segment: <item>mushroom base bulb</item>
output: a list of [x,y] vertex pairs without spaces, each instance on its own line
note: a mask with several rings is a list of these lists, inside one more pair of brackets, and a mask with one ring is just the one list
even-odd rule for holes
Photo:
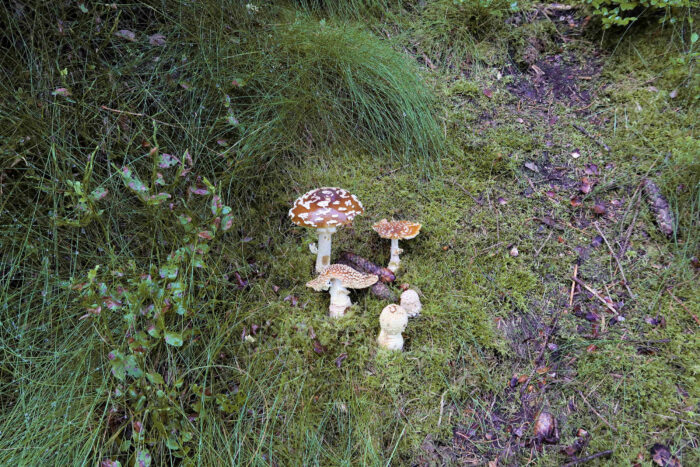
[[404,339],[401,334],[395,335],[390,335],[381,330],[377,340],[378,346],[387,350],[403,350]]

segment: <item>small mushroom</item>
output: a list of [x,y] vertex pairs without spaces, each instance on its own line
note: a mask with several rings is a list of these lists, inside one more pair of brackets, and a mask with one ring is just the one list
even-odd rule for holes
[[337,227],[351,223],[356,216],[364,212],[363,206],[356,196],[341,188],[329,187],[324,187],[307,192],[296,200],[293,206],[289,211],[289,215],[293,223],[301,226],[317,229],[319,238],[317,248],[316,272],[319,273],[330,265],[331,253],[331,237]]
[[408,221],[389,221],[383,219],[372,227],[382,238],[391,239],[391,255],[388,267],[392,272],[396,272],[399,268],[400,260],[399,255],[404,251],[398,248],[398,240],[401,239],[405,240],[415,238],[419,233],[421,228],[421,224]]
[[312,288],[317,291],[329,290],[331,296],[329,309],[331,317],[337,318],[343,316],[352,303],[349,297],[349,288],[354,289],[360,289],[370,287],[378,281],[378,276],[359,272],[348,266],[340,264],[333,264],[324,269],[318,277],[308,282],[306,286]]
[[422,307],[418,293],[415,290],[410,289],[403,291],[400,297],[400,306],[405,309],[409,317],[415,317],[419,315]]
[[402,350],[404,341],[401,333],[405,330],[408,322],[408,314],[400,305],[390,304],[383,309],[380,315],[379,320],[381,329],[377,341],[378,345],[383,348],[389,350]]

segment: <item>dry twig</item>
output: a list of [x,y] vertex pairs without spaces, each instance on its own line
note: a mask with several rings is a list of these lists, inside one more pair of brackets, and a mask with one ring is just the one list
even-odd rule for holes
[[575,290],[576,281],[574,280],[577,278],[578,264],[577,262],[574,266],[574,270],[569,299],[569,307],[573,307],[573,301]]
[[610,456],[613,452],[613,450],[607,450],[591,455],[587,456],[583,458],[577,458],[570,462],[563,465],[562,467],[569,467],[595,459],[600,457],[604,457]]
[[594,222],[594,226],[601,236],[605,242],[612,256],[615,260],[617,264],[623,279],[625,287],[630,297],[634,299],[635,297],[628,285],[628,281],[627,280],[621,263],[619,259],[615,254],[610,244],[600,228],[597,222]]
[[587,131],[582,127],[576,124],[572,124],[572,126],[590,139],[595,143],[602,147],[606,152],[610,152],[611,151],[609,147],[602,141],[599,140],[594,137]]
[[602,297],[599,293],[576,277],[573,277],[572,280],[577,283],[583,287],[592,294],[600,301],[610,310],[615,314],[618,314],[617,310]]
[[617,429],[612,426],[588,401],[581,391],[579,389],[578,393],[586,404],[601,421],[602,421],[610,428],[615,432],[617,432]]

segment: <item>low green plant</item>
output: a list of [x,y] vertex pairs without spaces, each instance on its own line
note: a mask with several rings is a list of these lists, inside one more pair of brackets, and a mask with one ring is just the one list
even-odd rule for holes
[[[167,347],[179,348],[196,338],[200,329],[187,326],[188,321],[196,320],[194,278],[207,267],[205,258],[210,251],[212,243],[233,226],[231,207],[222,204],[220,192],[206,177],[195,176],[189,151],[180,158],[154,149],[149,152],[153,158],[151,183],[145,183],[130,166],[116,168],[127,188],[149,209],[155,208],[168,212],[172,220],[170,229],[181,232],[179,245],[173,245],[173,251],[163,260],[141,267],[134,261],[115,267],[94,266],[86,275],[73,281],[70,288],[78,293],[77,300],[85,313],[79,318],[91,320],[98,334],[111,348],[107,356],[115,382],[110,411],[124,415],[126,419],[111,436],[121,454],[149,463],[151,449],[167,449],[172,457],[187,459],[194,436],[186,411],[199,412],[199,402],[182,404],[183,393],[190,393],[195,400],[211,396],[196,385],[186,385],[176,362],[170,358],[163,359]],[[225,396],[219,395],[218,404],[230,405]],[[166,446],[155,445],[147,440],[159,439]],[[81,193],[79,183],[73,183],[76,193]],[[92,197],[88,197],[78,202],[89,203]]]
[[669,21],[673,23],[680,19],[679,12],[685,9],[698,7],[700,5],[697,0],[585,0],[586,3],[592,6],[594,14],[601,17],[604,28],[609,28],[613,26],[625,26],[637,20],[642,13],[649,12],[663,12],[659,22]]

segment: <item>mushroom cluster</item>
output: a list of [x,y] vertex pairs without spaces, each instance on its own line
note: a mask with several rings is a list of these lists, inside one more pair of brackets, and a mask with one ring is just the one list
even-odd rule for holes
[[[351,224],[356,216],[364,213],[364,208],[357,197],[344,189],[335,187],[323,187],[308,192],[299,197],[289,211],[290,220],[300,226],[316,229],[318,234],[318,246],[311,251],[317,254],[315,269],[318,276],[307,282],[306,286],[318,291],[328,291],[330,295],[329,315],[333,318],[341,318],[352,305],[349,295],[351,289],[362,289],[379,285],[380,275],[383,282],[392,282],[395,278],[394,274],[399,268],[401,250],[398,246],[398,240],[406,240],[416,237],[420,231],[421,224],[409,221],[389,221],[385,218],[373,225],[373,229],[383,238],[391,240],[390,260],[387,270],[359,257],[350,255],[350,265],[346,264],[348,260],[341,255],[340,263],[331,265],[331,239],[338,227]],[[392,304],[385,307],[379,317],[380,331],[377,342],[380,347],[390,350],[403,350],[403,333],[408,323],[408,318],[420,315],[421,305],[418,294],[415,290],[407,289],[400,295],[400,304]],[[382,283],[388,294],[383,299],[395,300],[393,293]],[[379,295],[373,287],[372,292]]]

